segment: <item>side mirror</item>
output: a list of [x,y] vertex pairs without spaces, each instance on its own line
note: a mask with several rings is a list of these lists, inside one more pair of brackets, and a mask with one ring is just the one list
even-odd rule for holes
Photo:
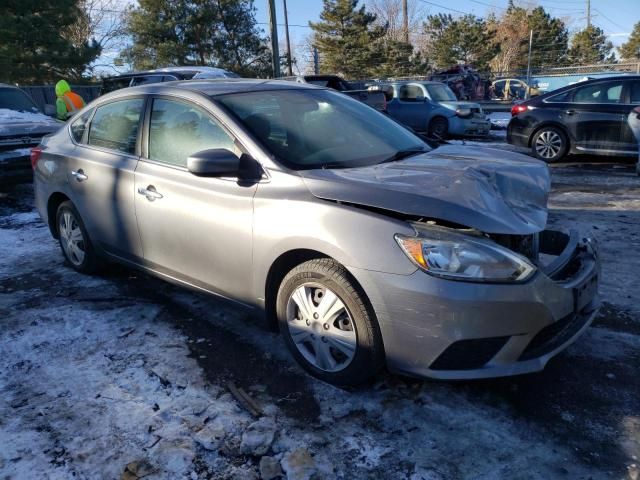
[[44,107],[44,111],[45,115],[55,117],[57,114],[56,107],[52,104],[45,104]]
[[235,177],[239,176],[240,170],[240,160],[232,151],[225,149],[209,149],[194,153],[187,158],[187,169],[193,174],[198,176],[213,177]]
[[425,103],[427,101],[426,97],[420,95],[415,97],[417,103]]

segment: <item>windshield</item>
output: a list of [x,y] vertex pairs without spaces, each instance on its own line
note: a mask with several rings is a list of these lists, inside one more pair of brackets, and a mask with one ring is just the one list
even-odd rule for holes
[[26,93],[16,88],[0,88],[0,109],[6,109],[27,112],[39,112],[38,108]]
[[401,158],[397,153],[409,150],[429,150],[428,146],[417,136],[391,119],[362,103],[340,93],[328,90],[292,89],[286,90],[251,92],[224,95],[216,98],[233,114],[283,163],[291,169],[340,168],[370,165]]
[[437,101],[456,101],[457,99],[455,95],[451,89],[447,85],[443,84],[431,84],[426,86],[427,90],[432,100]]

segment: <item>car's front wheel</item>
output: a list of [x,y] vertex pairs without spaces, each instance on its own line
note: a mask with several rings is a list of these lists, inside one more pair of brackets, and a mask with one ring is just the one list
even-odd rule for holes
[[535,157],[546,162],[551,163],[557,162],[565,156],[569,148],[568,140],[564,132],[555,127],[543,127],[534,134],[531,144],[532,152]]
[[83,222],[73,203],[69,201],[65,201],[60,204],[57,211],[56,221],[59,241],[64,257],[74,269],[82,273],[92,273],[96,271],[100,265],[100,261],[92,245]]
[[367,306],[364,296],[344,267],[331,259],[323,258],[308,261],[296,267],[287,274],[280,285],[277,301],[277,313],[280,330],[290,351],[303,368],[316,377],[333,384],[342,385],[363,383],[378,373],[383,364],[384,358],[382,340],[374,315]]
[[448,133],[448,122],[446,118],[442,117],[434,117],[429,123],[427,129],[427,136],[439,140],[443,140],[447,137]]

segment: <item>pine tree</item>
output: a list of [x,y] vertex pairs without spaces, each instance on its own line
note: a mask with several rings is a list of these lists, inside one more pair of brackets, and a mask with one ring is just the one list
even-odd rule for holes
[[[531,60],[531,66],[541,66],[550,65],[557,66],[566,63],[568,48],[568,31],[565,24],[561,19],[553,17],[545,11],[543,7],[537,7],[530,12],[527,16],[528,29],[526,33],[533,30],[533,36]],[[523,69],[526,68],[527,56],[525,55],[518,66]],[[523,53],[527,53],[529,43],[525,40]]]
[[616,59],[612,52],[613,46],[611,42],[606,39],[606,36],[602,30],[594,25],[591,25],[583,30],[575,34],[571,42],[571,46],[568,52],[569,59],[572,63],[586,65],[591,64],[612,62]]
[[376,68],[384,62],[384,54],[375,48],[377,41],[382,38],[385,32],[383,27],[375,26],[376,15],[366,12],[364,5],[358,8],[358,0],[324,0],[324,5],[321,13],[319,22],[310,22],[310,26],[314,32],[314,42],[320,54],[321,67],[324,72],[341,74],[350,79],[365,78],[375,75]]
[[23,83],[49,83],[63,78],[74,81],[79,79],[93,60],[100,54],[100,46],[94,41],[87,39],[74,41],[66,34],[72,24],[83,15],[76,0],[3,0],[0,9],[0,81]]
[[133,43],[122,52],[122,56],[137,69],[144,69],[167,66],[200,65],[212,65],[227,69],[244,76],[266,76],[270,71],[270,55],[265,41],[261,36],[256,24],[253,0],[139,0],[139,6],[131,9],[128,16],[127,29]]
[[633,30],[627,42],[623,44],[619,47],[619,51],[622,59],[629,61],[640,61],[640,21],[634,25]]
[[485,69],[498,49],[493,40],[493,33],[485,20],[471,15],[465,15],[455,19],[449,14],[430,15],[424,25],[424,30],[428,40],[425,53],[436,69],[443,69],[459,63],[472,64],[478,69]]

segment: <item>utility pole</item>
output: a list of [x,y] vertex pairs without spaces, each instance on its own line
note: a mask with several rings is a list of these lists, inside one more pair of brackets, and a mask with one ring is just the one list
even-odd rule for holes
[[271,40],[272,57],[272,61],[273,77],[276,78],[280,77],[280,63],[278,42],[277,27],[275,0],[268,0],[269,12],[269,20]]
[[285,24],[286,45],[287,51],[287,57],[288,75],[293,76],[291,51],[289,33],[288,17],[286,0],[283,0],[283,4]]
[[312,53],[313,57],[314,74],[317,75],[319,74],[319,60],[318,49],[314,45]]
[[405,43],[409,43],[409,35],[408,12],[408,0],[402,0],[402,4],[403,26],[403,33],[404,41]]
[[591,0],[587,0],[587,27],[588,29],[591,25]]
[[525,93],[525,98],[528,99],[530,95],[531,75],[531,62],[532,46],[533,34],[533,30],[530,30],[529,46],[528,53],[527,77],[527,87]]

